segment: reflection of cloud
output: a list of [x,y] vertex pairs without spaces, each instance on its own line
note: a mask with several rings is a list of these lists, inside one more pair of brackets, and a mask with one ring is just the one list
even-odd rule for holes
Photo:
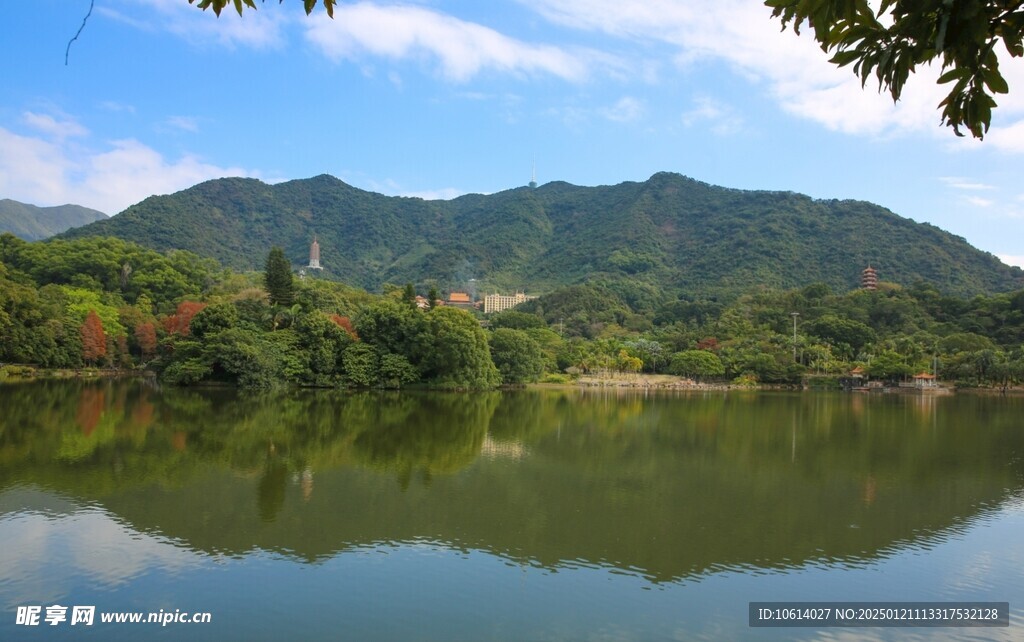
[[[86,576],[86,584],[110,587],[122,585],[144,573],[156,570],[173,573],[200,566],[204,561],[200,555],[157,537],[141,533],[119,523],[103,510],[78,508],[59,514],[27,512],[25,508],[0,519],[0,603],[12,607],[25,603],[26,595],[31,595],[33,603],[56,603]],[[25,495],[23,490],[18,499],[35,497],[45,504],[56,501],[51,494],[43,492]],[[17,587],[17,595],[7,594],[8,587]]]
[[200,556],[160,538],[138,532],[115,521],[104,511],[92,510],[61,521],[61,528],[57,535],[62,540],[61,545],[67,549],[70,563],[81,573],[87,573],[94,581],[110,586],[120,585],[143,573],[158,569],[165,572],[178,572],[184,569],[199,566],[201,562]]

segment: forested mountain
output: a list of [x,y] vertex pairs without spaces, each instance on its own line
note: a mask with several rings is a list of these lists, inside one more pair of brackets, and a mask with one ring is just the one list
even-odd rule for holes
[[210,181],[172,195],[150,197],[114,217],[66,232],[67,237],[113,235],[161,250],[186,249],[241,269],[261,268],[270,247],[279,244],[296,267],[306,264],[310,241],[318,236],[325,275],[373,290],[388,282],[461,289],[546,291],[576,283],[605,284],[623,297],[730,294],[758,285],[787,288],[821,281],[840,291],[856,287],[861,270],[870,262],[884,280],[908,285],[922,280],[947,293],[969,296],[980,292],[1002,292],[1024,287],[1024,272],[933,226],[916,223],[868,202],[820,200],[789,192],[744,191],[713,186],[675,174],[659,173],[644,182],[628,182],[613,186],[581,187],[555,181],[536,189],[522,187],[490,195],[467,195],[446,202],[387,196],[360,190],[328,175],[271,185],[252,179],[231,178]]
[[108,218],[105,213],[77,205],[66,205],[51,207],[39,207],[8,199],[0,199],[0,232],[10,232],[17,236],[26,240],[40,240],[72,228]]

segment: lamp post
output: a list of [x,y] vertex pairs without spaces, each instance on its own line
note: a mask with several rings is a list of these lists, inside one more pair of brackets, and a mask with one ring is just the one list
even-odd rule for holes
[[792,312],[791,315],[793,318],[793,359],[795,363],[797,360],[797,320],[800,315],[800,312]]

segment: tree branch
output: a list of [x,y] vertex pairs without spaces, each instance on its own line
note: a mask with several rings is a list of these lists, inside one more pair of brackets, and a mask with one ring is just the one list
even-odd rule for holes
[[94,0],[90,0],[90,6],[88,11],[84,18],[82,23],[75,35],[68,43],[66,50],[65,61],[65,66],[68,66],[68,61],[71,44],[78,38],[85,26],[87,21],[91,15],[94,7]]

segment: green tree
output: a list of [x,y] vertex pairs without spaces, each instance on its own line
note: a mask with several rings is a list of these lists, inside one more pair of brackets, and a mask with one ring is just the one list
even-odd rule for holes
[[379,355],[374,346],[364,342],[354,343],[346,348],[343,353],[343,362],[346,375],[350,383],[358,387],[369,387],[376,386],[380,380],[379,363]]
[[416,299],[416,294],[415,289],[412,283],[407,283],[404,287],[402,293],[402,299],[404,303],[415,309],[417,308]]
[[218,333],[236,326],[239,320],[237,308],[229,303],[219,303],[204,307],[193,316],[189,324],[190,331],[193,337],[200,340],[207,336],[212,336]]
[[491,358],[486,334],[474,317],[466,311],[444,306],[433,309],[426,315],[428,344],[426,368],[427,377],[443,387],[480,389],[493,387],[499,384],[501,378]]
[[868,368],[868,372],[871,377],[889,380],[906,377],[912,374],[912,368],[906,364],[902,356],[895,352],[890,350],[883,350],[872,358]]
[[899,99],[906,80],[917,67],[938,59],[944,72],[938,80],[939,84],[953,83],[951,91],[942,102],[942,122],[961,135],[960,127],[966,127],[974,137],[981,139],[989,128],[992,108],[997,107],[992,95],[1008,93],[1008,84],[999,69],[996,47],[1000,42],[1012,58],[1024,56],[1024,19],[1023,2],[1010,0],[880,0],[876,12],[867,0],[765,0],[765,5],[774,8],[773,17],[780,17],[784,28],[790,25],[797,33],[805,20],[814,31],[814,36],[824,51],[834,53],[830,61],[839,66],[852,65],[864,85],[873,72],[881,87],[889,91],[894,101]]
[[519,384],[537,381],[543,372],[545,360],[545,356],[540,345],[525,331],[506,328],[499,328],[493,332],[490,338],[490,345],[491,357],[501,376],[503,383],[510,384]]
[[714,377],[725,375],[725,368],[720,358],[712,352],[704,350],[689,350],[676,353],[672,355],[669,368],[672,373],[682,376],[695,378]]
[[282,249],[278,247],[273,247],[270,252],[267,259],[264,276],[264,284],[269,296],[271,305],[291,306],[294,298],[294,280],[290,263],[285,256]]

